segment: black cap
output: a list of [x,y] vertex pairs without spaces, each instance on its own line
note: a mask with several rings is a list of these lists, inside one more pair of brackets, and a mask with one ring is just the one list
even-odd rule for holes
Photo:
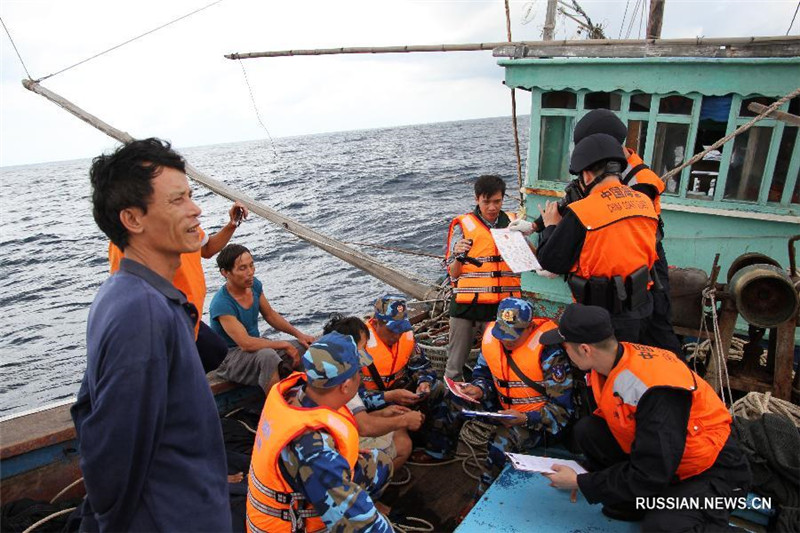
[[581,304],[575,303],[567,306],[559,322],[559,327],[542,334],[539,341],[541,345],[557,344],[568,342],[591,344],[599,342],[614,336],[610,315],[606,309],[596,306],[588,306]]
[[576,175],[598,163],[605,160],[612,161],[618,161],[624,169],[627,164],[627,159],[620,143],[615,140],[612,136],[602,133],[596,133],[585,138],[577,143],[571,157],[569,172]]
[[623,122],[618,118],[616,114],[607,109],[594,109],[588,113],[578,121],[575,127],[573,135],[573,140],[575,145],[585,138],[596,133],[604,133],[612,136],[621,144],[625,142],[627,138],[627,128]]

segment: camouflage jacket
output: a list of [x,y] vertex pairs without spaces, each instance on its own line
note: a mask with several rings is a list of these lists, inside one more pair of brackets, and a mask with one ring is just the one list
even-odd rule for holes
[[[427,382],[433,384],[437,378],[436,373],[423,349],[419,345],[415,343],[414,354],[412,354],[406,366],[406,372],[405,383],[411,383],[415,384],[414,389],[422,383]],[[388,405],[384,397],[384,392],[376,390],[367,390],[362,383],[359,389],[359,394],[368,412],[382,409]]]
[[[318,512],[328,531],[354,533],[392,533],[392,528],[389,522],[377,512],[372,497],[362,486],[352,480],[348,462],[337,450],[334,439],[329,433],[322,431],[312,431],[303,434],[293,440],[281,452],[278,466],[283,476],[294,491],[302,493]],[[300,394],[300,402],[303,407],[318,407],[308,396]],[[381,472],[377,475],[388,476],[390,472]],[[357,473],[355,477],[363,477],[364,473]],[[356,468],[362,466],[357,463]]]
[[[572,400],[572,371],[567,354],[560,345],[546,346],[541,352],[540,361],[543,373],[543,379],[537,383],[542,385],[547,393],[548,401],[540,410],[526,413],[528,418],[527,428],[533,431],[545,430],[553,435],[562,431],[571,419],[574,411]],[[491,371],[485,359],[481,353],[473,371],[473,379],[472,384],[478,386],[483,392],[482,404],[491,410],[497,410],[501,408]]]

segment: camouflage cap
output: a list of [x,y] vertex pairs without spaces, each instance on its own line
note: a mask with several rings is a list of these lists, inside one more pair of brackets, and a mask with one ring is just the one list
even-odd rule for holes
[[383,322],[389,330],[395,333],[401,334],[411,330],[413,326],[407,318],[407,308],[405,296],[389,294],[383,296],[375,301],[374,306],[375,310],[374,317]]
[[330,332],[311,344],[301,359],[305,368],[309,385],[318,388],[330,388],[340,384],[350,378],[364,366],[371,364],[373,360],[366,351],[359,349],[355,341],[350,335],[346,335],[336,332]]
[[497,318],[494,326],[491,331],[492,335],[499,340],[513,341],[518,339],[521,335],[530,325],[533,321],[534,317],[534,313],[533,306],[526,300],[519,298],[509,297],[501,301],[498,307]]

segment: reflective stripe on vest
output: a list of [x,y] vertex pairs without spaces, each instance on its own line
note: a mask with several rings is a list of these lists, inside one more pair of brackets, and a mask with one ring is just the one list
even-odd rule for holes
[[351,477],[358,455],[359,446],[358,433],[352,414],[345,406],[336,411],[326,407],[305,408],[288,404],[285,396],[290,390],[305,383],[305,374],[295,373],[273,386],[268,395],[260,419],[252,456],[250,473],[248,477],[247,529],[254,532],[265,531],[271,532],[318,531],[326,530],[324,524],[302,493],[294,492],[281,473],[278,465],[281,452],[292,440],[305,433],[313,431],[324,431],[333,437],[337,450],[347,461],[351,469]]
[[622,182],[628,186],[632,186],[638,183],[649,185],[655,188],[657,194],[653,202],[657,216],[661,214],[660,198],[666,187],[665,183],[661,179],[650,167],[646,165],[638,154],[629,148],[624,148],[627,154],[628,168],[622,178]]
[[[397,343],[389,347],[379,338],[375,329],[374,319],[370,319],[366,324],[371,334],[366,346],[366,350],[373,359],[374,364],[384,383],[387,390],[404,374],[408,362],[414,351],[415,343],[413,331],[409,331],[402,334]],[[379,390],[378,386],[374,381],[366,366],[361,368],[362,380],[367,390]]]
[[[463,304],[495,304],[510,296],[520,297],[520,274],[514,273],[502,259],[491,235],[489,228],[472,212],[454,218],[450,225],[447,241],[446,256],[448,260],[452,254],[452,238],[456,225],[460,225],[465,239],[471,239],[473,243],[467,255],[482,261],[482,265],[478,267],[469,263],[463,264],[460,277],[455,280],[454,286],[455,302]],[[515,218],[512,214],[508,214],[511,221]]]
[[[491,334],[494,322],[486,325],[482,342],[481,352],[492,374],[501,404],[504,409],[512,409],[522,412],[540,410],[548,400],[538,392],[525,384],[515,372],[510,368],[502,343]],[[534,318],[536,326],[526,342],[512,351],[514,361],[525,375],[532,380],[538,382],[543,380],[543,375],[540,358],[543,347],[538,340],[544,332],[557,328],[557,324],[550,319]]]
[[643,266],[651,269],[657,257],[655,248],[658,219],[653,204],[647,196],[621,184],[616,180],[610,180],[594,187],[588,196],[568,206],[586,229],[586,235],[578,261],[570,271],[587,280],[593,276],[609,278],[620,276],[624,279]]
[[636,430],[636,412],[640,399],[653,387],[664,387],[686,390],[692,392],[692,402],[687,429],[686,443],[682,459],[677,469],[677,475],[681,480],[700,474],[712,466],[730,434],[731,416],[723,403],[709,385],[692,371],[671,352],[657,348],[623,342],[624,354],[606,379],[595,371],[590,372],[589,379],[598,408],[595,413],[604,419],[623,451],[630,453]]

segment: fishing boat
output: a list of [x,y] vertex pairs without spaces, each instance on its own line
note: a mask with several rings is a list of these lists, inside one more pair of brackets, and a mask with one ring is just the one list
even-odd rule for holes
[[[792,258],[789,274],[782,267],[800,221],[800,140],[798,136],[799,96],[790,96],[800,85],[800,38],[756,38],[715,40],[575,41],[493,43],[508,87],[531,92],[530,142],[520,189],[523,207],[531,219],[539,204],[563,195],[574,123],[588,111],[599,107],[614,110],[629,126],[628,143],[660,174],[668,177],[663,203],[668,259],[677,269],[698,268],[710,271],[699,285],[693,285],[689,307],[698,321],[678,323],[681,333],[703,338],[703,291],[718,291],[722,336],[715,339],[718,352],[726,353],[735,331],[744,332],[752,325],[771,332],[773,370],[770,379],[733,379],[731,385],[750,390],[777,390],[782,397],[791,397],[791,381],[787,387],[796,341],[798,271]],[[67,402],[0,420],[0,455],[2,475],[0,498],[5,503],[25,497],[41,500],[82,496],[74,430]],[[242,201],[250,210],[425,303],[418,306],[417,322],[442,309],[428,301],[442,299],[437,283],[420,283],[352,248],[323,235],[218,182],[189,165],[187,175],[226,198]],[[536,513],[518,501],[521,485],[529,498],[545,502],[553,494],[543,481],[507,470],[460,526],[459,531],[485,531],[489,523],[499,531],[525,531],[531,526],[516,513]],[[459,506],[474,492],[461,473],[460,463],[439,471],[413,471],[414,483],[394,491],[399,506],[434,513],[437,530],[453,530]],[[570,299],[564,281],[525,273],[522,280],[524,293],[538,303],[542,315],[556,317]],[[628,531],[629,526],[605,521],[583,501],[568,518],[546,526],[571,530],[584,524],[598,531]],[[131,137],[29,79],[24,85],[122,142]],[[221,413],[257,400],[258,391],[210,378]],[[741,295],[755,285],[768,295],[767,305],[780,304],[778,319]],[[730,142],[713,147],[720,137],[736,134]],[[718,283],[720,270],[729,271],[728,283]],[[686,165],[692,153],[707,152],[698,160]],[[507,514],[495,502],[509,502]],[[672,287],[686,288],[679,277]],[[758,123],[738,131],[756,118]]]

